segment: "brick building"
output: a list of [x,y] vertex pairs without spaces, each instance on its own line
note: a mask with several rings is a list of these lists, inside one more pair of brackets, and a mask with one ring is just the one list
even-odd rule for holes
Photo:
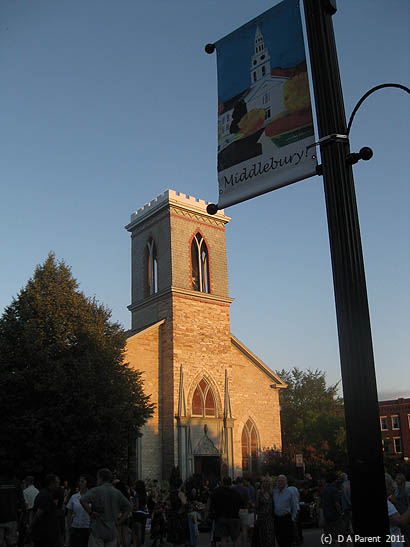
[[379,407],[380,423],[385,450],[386,450],[392,455],[396,455],[401,458],[410,459],[410,398],[400,398],[395,400],[379,401]]
[[142,478],[168,478],[172,467],[178,465],[183,479],[197,472],[209,478],[227,473],[233,475],[257,471],[261,452],[265,448],[281,449],[281,434],[279,408],[279,389],[286,387],[285,383],[251,351],[230,332],[230,305],[233,300],[229,297],[225,234],[225,225],[231,220],[221,210],[213,217],[206,212],[206,202],[168,190],[133,214],[126,228],[132,235],[132,301],[129,307],[132,314],[132,325],[127,344],[126,361],[143,372],[144,388],[155,405],[154,415],[146,424],[137,443],[137,475]]

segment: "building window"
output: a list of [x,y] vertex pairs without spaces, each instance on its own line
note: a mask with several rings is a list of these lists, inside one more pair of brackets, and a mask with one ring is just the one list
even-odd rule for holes
[[269,93],[265,93],[262,98],[262,104],[268,104],[270,100],[270,93],[268,92]]
[[249,419],[246,423],[243,429],[242,434],[241,440],[242,448],[242,466],[243,472],[257,472],[258,468],[258,437],[257,433],[256,428],[253,422]]
[[380,416],[380,421],[381,429],[382,431],[386,431],[388,430],[388,426],[387,417],[383,416],[381,418]]
[[192,416],[211,417],[216,417],[216,407],[215,398],[212,390],[208,382],[203,378],[196,387],[193,395],[192,402]]
[[269,108],[265,110],[265,120],[269,119],[271,116],[271,109]]
[[264,64],[262,67],[262,76],[265,76],[266,72],[266,68]]
[[158,262],[157,251],[156,246],[154,241],[151,237],[148,241],[146,247],[145,262],[146,296],[152,295],[158,292]]
[[256,71],[254,71],[253,74],[253,81],[255,82],[257,78]]
[[394,437],[393,440],[394,452],[398,454],[402,453],[402,442],[400,437]]
[[391,415],[392,425],[392,429],[395,430],[399,430],[400,428],[400,422],[399,415],[393,415],[392,417]]
[[210,293],[209,270],[209,260],[207,247],[205,241],[199,232],[197,233],[193,239],[191,247],[192,273],[192,287],[194,290],[206,293]]

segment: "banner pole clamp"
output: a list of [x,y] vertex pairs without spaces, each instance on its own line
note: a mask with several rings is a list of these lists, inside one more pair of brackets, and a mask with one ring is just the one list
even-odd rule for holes
[[328,144],[335,142],[347,142],[349,139],[348,135],[338,134],[331,134],[322,138],[308,146],[307,146],[306,150],[314,146],[320,145],[320,146]]

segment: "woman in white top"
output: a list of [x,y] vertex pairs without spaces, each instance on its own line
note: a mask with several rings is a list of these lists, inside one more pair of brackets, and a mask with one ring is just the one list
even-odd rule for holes
[[90,533],[89,529],[90,523],[90,518],[89,516],[80,503],[80,498],[88,491],[90,479],[86,476],[82,475],[79,480],[79,492],[71,496],[70,500],[67,504],[67,518],[70,531],[70,547],[87,547]]

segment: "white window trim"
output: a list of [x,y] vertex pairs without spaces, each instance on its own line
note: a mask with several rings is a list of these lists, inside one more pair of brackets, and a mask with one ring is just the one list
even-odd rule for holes
[[[393,437],[393,442],[394,452],[397,454],[402,454],[403,450],[403,445],[401,437]],[[400,446],[401,450],[399,451],[396,450],[396,445],[395,441],[398,440],[400,441]]]
[[399,418],[399,415],[391,415],[392,430],[396,431],[400,430],[400,420],[399,423],[398,427],[396,427],[395,428],[393,419],[396,418],[400,419]]
[[[387,416],[380,416],[380,425],[381,431],[388,431],[388,427]],[[385,419],[386,421],[386,428],[383,428],[382,421],[382,419]]]

